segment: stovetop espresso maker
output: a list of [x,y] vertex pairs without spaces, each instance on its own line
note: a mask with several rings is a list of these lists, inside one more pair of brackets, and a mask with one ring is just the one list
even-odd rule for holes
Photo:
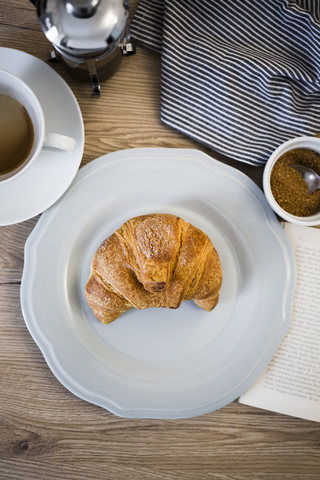
[[100,81],[110,78],[120,67],[123,57],[135,53],[135,47],[130,41],[129,18],[129,0],[35,0],[39,22],[43,32],[55,49],[48,54],[48,61],[61,61],[69,74],[76,79],[83,81],[91,81],[92,95],[100,95]]

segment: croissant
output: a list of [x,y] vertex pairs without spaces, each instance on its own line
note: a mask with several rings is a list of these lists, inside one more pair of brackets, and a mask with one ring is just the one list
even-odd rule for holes
[[130,308],[144,309],[154,307],[178,308],[183,300],[192,300],[204,310],[210,311],[217,305],[222,281],[222,271],[219,257],[211,241],[206,234],[177,216],[168,214],[152,214],[132,218],[126,222],[100,245],[92,259],[90,276],[85,289],[85,296],[88,303],[97,319],[104,324],[109,324]]

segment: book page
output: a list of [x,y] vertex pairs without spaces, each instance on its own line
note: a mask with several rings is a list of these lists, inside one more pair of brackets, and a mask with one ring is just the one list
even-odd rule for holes
[[297,271],[297,280],[294,298],[292,324],[290,328],[269,365],[257,381],[240,397],[239,402],[245,404],[314,421],[320,421],[320,230],[310,227],[303,227],[285,223],[284,228],[289,237],[295,252]]

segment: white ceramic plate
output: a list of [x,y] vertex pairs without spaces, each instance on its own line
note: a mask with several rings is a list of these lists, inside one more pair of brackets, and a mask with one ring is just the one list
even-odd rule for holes
[[1,68],[10,72],[22,79],[35,93],[43,109],[46,125],[46,131],[52,133],[58,133],[72,137],[76,140],[76,147],[73,153],[56,152],[43,149],[37,159],[25,173],[8,183],[0,185],[0,225],[7,225],[22,222],[39,214],[56,202],[69,186],[78,171],[82,158],[84,146],[84,127],[81,112],[75,96],[64,80],[47,64],[35,57],[19,50],[4,48],[0,48],[0,62]]
[[[291,311],[295,281],[295,261],[289,241],[260,190],[248,177],[196,150],[164,149],[134,149],[112,153],[100,158],[80,169],[70,188],[56,204],[44,213],[27,241],[21,291],[21,303],[26,324],[53,372],[63,385],[80,397],[124,417],[179,418],[200,415],[222,407],[235,399],[254,382],[268,364],[291,323]],[[218,306],[210,313],[203,311],[192,302],[184,302],[178,310],[161,309],[130,310],[107,327],[99,323],[86,303],[83,292],[89,275],[92,256],[99,244],[126,220],[137,215],[155,212],[175,213],[205,231],[213,241],[221,260],[224,278]]]

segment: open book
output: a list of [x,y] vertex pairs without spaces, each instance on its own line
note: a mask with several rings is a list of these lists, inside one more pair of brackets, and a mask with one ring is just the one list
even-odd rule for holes
[[320,421],[320,229],[284,223],[284,228],[292,244],[296,256],[297,272],[297,281],[294,299],[292,324],[269,365],[256,382],[238,398],[240,403],[280,413],[315,421]]

